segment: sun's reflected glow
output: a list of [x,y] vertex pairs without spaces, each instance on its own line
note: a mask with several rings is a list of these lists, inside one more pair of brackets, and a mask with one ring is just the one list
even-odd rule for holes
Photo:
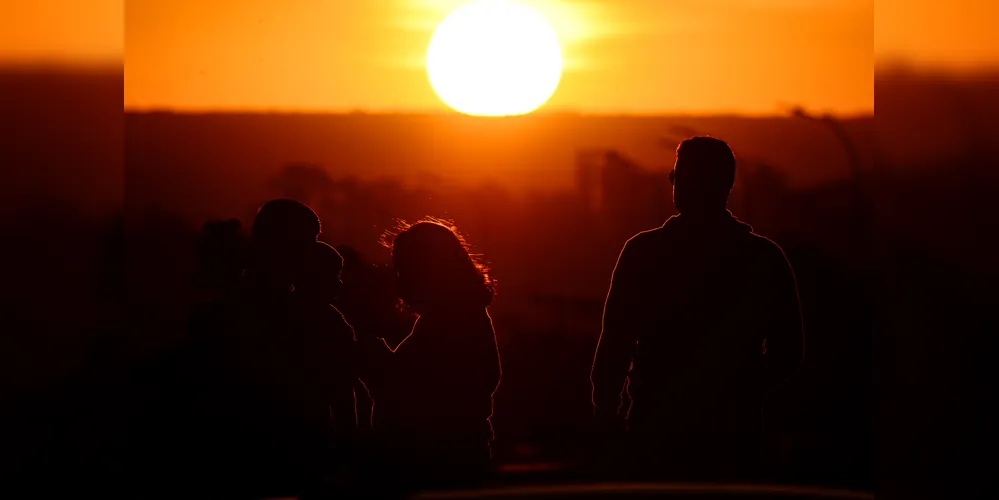
[[429,79],[436,93],[450,107],[460,112],[473,115],[496,116],[525,114],[535,110],[546,102],[557,88],[562,72],[562,55],[555,33],[543,16],[523,5],[507,0],[481,0],[456,9],[437,26],[428,47],[426,64]]

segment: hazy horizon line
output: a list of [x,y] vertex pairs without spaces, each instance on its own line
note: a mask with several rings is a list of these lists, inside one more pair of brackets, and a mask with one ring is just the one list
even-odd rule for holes
[[25,58],[23,59],[0,59],[0,73],[13,72],[24,74],[62,75],[68,76],[100,74],[110,76],[117,74],[124,75],[125,59],[112,59],[97,58],[85,60]]
[[[568,109],[541,110],[519,115],[495,116],[484,116],[470,115],[448,110],[397,110],[385,109],[367,110],[363,109],[341,110],[325,110],[249,108],[241,109],[235,108],[195,109],[191,108],[123,107],[123,113],[133,115],[167,115],[190,116],[225,115],[238,116],[242,115],[271,116],[393,116],[397,117],[414,116],[433,116],[478,119],[528,119],[534,117],[557,117],[562,116],[595,117],[654,118],[747,118],[751,119],[784,118],[792,117],[793,107],[789,106],[786,112],[775,111],[763,113],[735,111],[707,111],[703,112],[683,111],[651,111],[647,112],[627,111],[591,111]],[[804,109],[817,116],[826,114],[844,120],[874,118],[874,110],[867,112],[847,112],[843,113]]]

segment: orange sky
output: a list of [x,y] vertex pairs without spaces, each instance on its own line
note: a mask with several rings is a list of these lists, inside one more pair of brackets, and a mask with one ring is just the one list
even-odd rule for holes
[[[845,112],[871,111],[873,104],[873,0],[521,0],[546,15],[560,39],[567,65],[562,82],[546,108],[591,112],[778,112],[789,104],[803,104],[812,109]],[[129,108],[322,110],[443,110],[424,73],[423,56],[433,28],[450,11],[468,0],[214,0],[134,0],[126,3],[126,83],[124,101]]]
[[[604,113],[713,112],[771,113],[797,103],[815,111],[868,112],[873,108],[872,70],[875,57],[913,57],[933,65],[964,67],[999,61],[999,38],[993,34],[999,6],[994,0],[955,0],[952,10],[926,0],[880,0],[874,9],[874,0],[520,0],[543,12],[556,29],[568,64],[561,85],[546,108]],[[126,60],[124,105],[129,108],[295,110],[445,110],[427,83],[421,62],[433,27],[462,0],[126,0],[124,7],[120,0],[39,0],[31,2],[4,2],[0,8],[0,64],[40,61],[103,64]]]
[[999,24],[999,0],[952,0],[946,3],[935,0],[878,0],[875,12],[875,48],[878,59],[905,59],[923,66],[955,70],[972,70],[985,65],[995,67],[999,62],[999,39],[996,28]]
[[122,0],[13,0],[0,2],[0,65],[50,63],[69,65],[96,65],[105,66],[120,63],[123,51],[123,32],[124,8]]

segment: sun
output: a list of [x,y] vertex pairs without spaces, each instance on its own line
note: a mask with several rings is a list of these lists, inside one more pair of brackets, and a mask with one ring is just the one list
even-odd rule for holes
[[447,16],[437,27],[429,43],[426,61],[428,77],[433,88],[443,102],[457,111],[471,115],[498,116],[526,114],[543,105],[556,90],[562,74],[562,54],[555,32],[542,15],[521,4],[507,0],[481,0],[460,7]]

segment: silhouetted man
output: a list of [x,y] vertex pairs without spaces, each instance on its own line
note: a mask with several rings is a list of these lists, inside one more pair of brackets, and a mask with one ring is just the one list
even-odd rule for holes
[[243,283],[231,294],[192,317],[192,336],[195,347],[192,365],[198,399],[200,436],[191,449],[199,481],[224,489],[226,496],[290,496],[315,491],[322,476],[334,469],[334,451],[357,428],[352,387],[357,377],[351,362],[355,357],[353,330],[330,303],[338,285],[342,259],[334,249],[316,240],[322,226],[312,209],[291,200],[269,201],[259,210],[252,228],[253,263],[244,275]]
[[[596,351],[591,376],[595,412],[605,423],[626,426],[634,466],[649,472],[675,478],[741,478],[752,474],[760,456],[762,393],[790,375],[803,357],[802,329],[795,279],[782,250],[773,242],[752,232],[751,227],[738,221],[726,209],[727,199],[734,182],[736,160],[726,142],[708,137],[696,137],[680,143],[674,170],[670,173],[674,203],[680,215],[670,217],[662,227],[640,233],[629,240],[620,254],[605,305],[603,329]],[[624,408],[622,398],[626,386],[632,405]]]

